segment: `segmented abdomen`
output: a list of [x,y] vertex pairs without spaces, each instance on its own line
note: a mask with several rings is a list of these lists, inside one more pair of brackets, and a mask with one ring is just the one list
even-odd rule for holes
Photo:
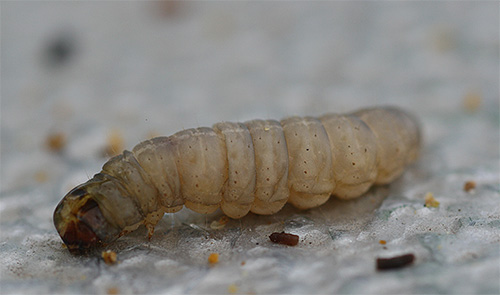
[[332,194],[345,199],[360,196],[374,184],[385,184],[399,176],[407,165],[416,159],[420,145],[420,136],[417,122],[410,115],[399,109],[388,107],[367,109],[344,115],[330,114],[318,118],[306,117],[290,117],[279,122],[272,120],[255,120],[243,123],[220,122],[209,128],[200,128],[184,130],[171,136],[151,139],[138,144],[133,150],[111,160],[103,166],[103,173],[119,178],[129,196],[144,216],[152,212],[174,212],[180,210],[183,205],[197,212],[210,213],[220,207],[225,214],[233,218],[239,218],[251,211],[258,214],[272,214],[280,210],[287,201],[299,208],[311,208],[324,204]]

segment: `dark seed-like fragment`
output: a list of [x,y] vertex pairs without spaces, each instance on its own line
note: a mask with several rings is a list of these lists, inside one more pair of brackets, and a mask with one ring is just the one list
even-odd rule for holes
[[299,240],[299,236],[297,235],[287,233],[283,232],[279,233],[275,232],[276,233],[272,233],[269,237],[272,242],[286,245],[293,246],[297,245]]
[[387,270],[401,268],[409,265],[413,263],[415,256],[412,254],[406,254],[404,255],[398,256],[390,258],[377,258],[376,265],[377,263],[377,270]]

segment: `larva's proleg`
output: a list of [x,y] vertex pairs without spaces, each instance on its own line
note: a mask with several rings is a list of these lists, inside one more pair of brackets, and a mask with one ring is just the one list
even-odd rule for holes
[[243,123],[224,122],[215,124],[212,128],[200,128],[184,130],[168,137],[159,137],[139,143],[131,152],[127,151],[109,160],[93,178],[69,192],[58,205],[54,213],[54,223],[60,235],[70,250],[81,250],[103,243],[108,243],[144,224],[151,237],[155,226],[165,212],[175,212],[185,206],[199,213],[210,213],[219,208],[229,217],[238,218],[245,216],[249,211],[259,214],[272,214],[280,210],[287,201],[301,209],[313,208],[326,202],[332,194],[345,199],[355,198],[363,194],[374,184],[386,184],[401,175],[405,167],[417,158],[420,148],[420,132],[417,122],[412,116],[397,108],[387,107],[360,110],[349,115],[329,114],[316,119],[309,117],[293,117],[284,119],[280,122],[272,120],[255,120]]

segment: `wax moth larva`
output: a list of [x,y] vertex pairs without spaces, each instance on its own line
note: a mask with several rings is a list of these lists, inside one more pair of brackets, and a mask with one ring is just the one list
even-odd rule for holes
[[151,237],[155,226],[165,213],[176,212],[184,206],[200,213],[210,213],[219,208],[230,218],[240,218],[251,212],[258,214],[272,214],[280,210],[287,202],[301,209],[313,208],[326,202],[331,195],[346,199],[354,198],[364,194],[373,184],[387,184],[402,174],[406,166],[417,159],[420,147],[420,133],[418,124],[412,116],[400,109],[393,107],[377,107],[357,111],[349,114],[329,114],[319,117],[292,117],[281,120],[254,120],[243,123],[220,122],[209,128],[204,127],[184,130],[167,137],[157,137],[140,143],[130,151],[126,151],[105,163],[101,172],[85,183],[71,190],[61,201],[54,212],[54,223],[60,235],[70,250],[81,250],[103,243],[108,243],[144,224]]

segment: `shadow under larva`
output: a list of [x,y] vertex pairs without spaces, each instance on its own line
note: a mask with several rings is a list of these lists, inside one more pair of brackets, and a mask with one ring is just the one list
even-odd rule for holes
[[420,132],[418,124],[414,117],[402,110],[394,107],[373,107],[346,114],[327,114],[320,117],[292,117],[281,120],[254,120],[242,123],[225,122],[217,123],[211,128],[204,127],[184,130],[167,137],[159,137],[141,142],[132,149],[110,159],[93,178],[70,191],[57,206],[54,213],[54,224],[64,242],[73,253],[111,242],[145,224],[150,238],[153,234],[155,226],[165,213],[177,212],[184,206],[198,213],[211,213],[219,208],[230,218],[241,218],[249,212],[263,215],[276,214],[287,202],[300,209],[307,209],[322,205],[333,195],[342,199],[351,199],[361,196],[373,185],[387,184],[402,174],[406,166],[415,161],[420,149]]

